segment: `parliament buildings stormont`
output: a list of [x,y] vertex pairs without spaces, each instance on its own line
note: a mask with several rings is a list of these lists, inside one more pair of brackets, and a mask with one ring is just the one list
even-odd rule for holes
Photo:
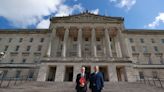
[[86,72],[91,73],[94,71],[93,68],[97,64],[104,76],[104,80],[108,82],[117,82],[121,81],[134,82],[139,79],[143,79],[147,76],[151,76],[154,78],[164,78],[164,30],[133,29],[124,29],[124,17],[117,17],[105,16],[93,14],[89,12],[83,12],[83,13],[61,17],[51,17],[49,29],[0,29],[0,50],[1,54],[0,63],[0,78],[4,78],[13,77],[18,78],[24,75],[28,75],[29,78],[35,78],[36,81],[43,81],[66,82],[74,82],[78,73],[79,73],[82,66],[86,67]]

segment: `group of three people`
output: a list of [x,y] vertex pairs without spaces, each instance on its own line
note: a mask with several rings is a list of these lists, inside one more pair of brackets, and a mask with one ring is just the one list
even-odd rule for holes
[[104,86],[104,82],[103,75],[100,71],[99,73],[99,68],[100,67],[96,66],[94,68],[94,73],[88,74],[85,72],[85,67],[81,67],[81,73],[77,74],[76,81],[76,91],[79,92],[86,92],[87,90],[87,85],[89,81],[89,89],[93,92],[101,92],[101,90],[102,90]]

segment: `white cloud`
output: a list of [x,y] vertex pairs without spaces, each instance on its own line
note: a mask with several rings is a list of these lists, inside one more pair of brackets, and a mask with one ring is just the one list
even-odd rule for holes
[[43,20],[37,24],[37,28],[42,29],[44,29],[49,28],[50,22],[50,20],[48,19],[44,19],[46,20]]
[[136,4],[136,0],[111,0],[109,1],[115,3],[117,7],[122,8],[126,8],[124,9],[130,10],[132,6],[134,6]]
[[[43,17],[45,16],[49,16],[53,14],[56,14],[57,16],[66,15],[73,13],[74,10],[81,10],[82,8],[80,4],[76,5],[75,5],[72,7],[68,6],[64,4],[65,0],[1,0],[0,3],[0,16],[4,17],[6,19],[10,22],[15,26],[22,28],[25,28],[31,25],[35,25],[38,23],[38,24],[37,28],[38,27],[40,28],[44,27],[43,28],[48,24],[45,23],[49,23],[47,19],[46,21]],[[40,23],[39,24],[38,22],[40,21]]]
[[155,20],[151,23],[146,26],[146,27],[153,28],[154,28],[160,25],[160,22],[164,23],[164,13],[159,13],[159,14],[156,18],[155,16]]
[[70,7],[66,5],[62,5],[59,7],[57,12],[55,16],[66,16],[73,13],[75,11],[80,11],[80,12],[84,10],[84,8],[80,5],[82,4],[79,4],[75,5],[71,7]]
[[100,13],[99,12],[99,9],[94,9],[96,10],[91,10],[91,13],[96,14]]

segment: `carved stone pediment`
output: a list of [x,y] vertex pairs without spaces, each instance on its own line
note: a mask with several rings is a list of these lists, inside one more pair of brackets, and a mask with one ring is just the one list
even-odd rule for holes
[[89,13],[83,13],[81,14],[76,15],[61,17],[53,17],[51,18],[51,22],[58,23],[112,23],[110,22],[114,23],[112,22],[118,23],[122,22],[124,19],[121,17],[115,17],[105,16],[97,15]]

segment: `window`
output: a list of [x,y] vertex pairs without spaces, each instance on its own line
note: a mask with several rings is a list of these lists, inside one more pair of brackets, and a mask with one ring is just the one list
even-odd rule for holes
[[16,46],[15,52],[16,51],[20,50],[19,49],[19,46]]
[[144,73],[140,71],[139,73],[140,79],[144,79]]
[[154,46],[154,51],[157,52],[158,52],[158,47],[156,46]]
[[147,51],[147,46],[143,46],[143,50],[145,54]]
[[151,56],[148,56],[148,64],[152,64]]
[[0,38],[0,42],[2,39],[3,38]]
[[4,52],[5,51],[7,51],[9,46],[5,46]]
[[77,48],[77,44],[73,44],[73,49],[76,49]]
[[131,38],[129,38],[130,43],[133,43],[135,41]]
[[153,39],[150,40],[152,41],[150,42],[155,43],[155,40]]
[[131,50],[135,52],[136,51],[135,46],[130,47],[133,49]]
[[74,37],[74,41],[77,41],[77,37]]
[[7,76],[8,70],[4,70],[3,73],[3,77],[5,78]]
[[97,50],[101,50],[101,45],[97,45]]
[[11,65],[14,61],[14,59],[11,59],[10,62]]
[[30,38],[30,42],[33,42],[33,38]]
[[164,45],[164,39],[161,39],[161,41]]
[[89,41],[89,40],[86,36],[85,41]]
[[26,63],[26,59],[24,59],[23,58],[22,63]]
[[157,74],[158,76],[157,71],[152,71],[152,74],[153,78],[157,79],[158,78]]
[[27,46],[27,47],[26,51],[30,51],[31,47],[32,46]]
[[19,70],[16,71],[16,77],[15,75],[16,78],[20,78],[21,71]]
[[96,41],[100,41],[100,40],[99,36],[97,39],[96,37]]
[[38,47],[38,51],[41,51],[42,47],[40,44]]
[[28,78],[33,78],[34,72],[35,71],[30,70],[28,76]]
[[144,43],[144,39],[142,38],[140,39],[141,43]]
[[163,64],[164,64],[164,62],[161,54],[160,59],[160,63]]
[[44,42],[44,38],[41,38],[40,42]]
[[23,38],[21,38],[20,37],[19,42],[22,42],[23,40]]
[[9,44],[12,40],[12,38],[9,38]]

